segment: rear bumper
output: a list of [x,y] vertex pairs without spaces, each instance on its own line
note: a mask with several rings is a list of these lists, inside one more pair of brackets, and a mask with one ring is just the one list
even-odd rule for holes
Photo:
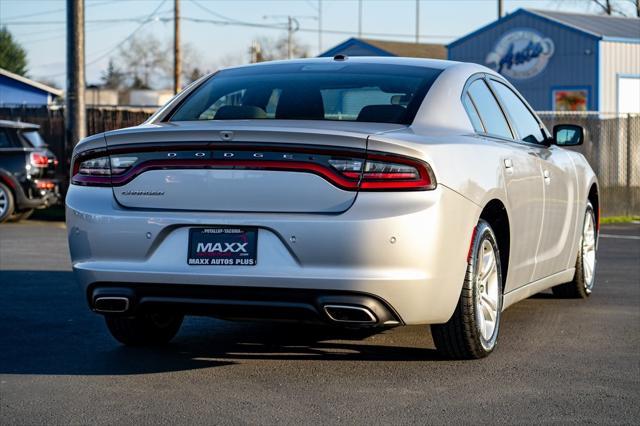
[[211,316],[225,319],[289,321],[313,323],[324,323],[347,326],[393,326],[401,324],[400,318],[387,303],[372,295],[341,291],[329,291],[280,288],[182,285],[150,284],[94,283],[88,290],[88,303],[94,311],[101,313],[130,315],[145,312],[177,312],[182,314]]
[[[60,203],[61,199],[59,188],[59,183],[57,180],[49,179],[41,179],[30,182],[31,188],[29,192],[35,196],[29,197],[22,189],[16,195],[16,201],[17,207],[21,210],[46,208]],[[45,184],[46,182],[47,186],[46,189],[38,187],[39,184]]]
[[[479,207],[442,185],[433,191],[404,193],[361,193],[352,207],[344,213],[335,215],[150,211],[127,209],[117,204],[110,188],[82,187],[72,185],[67,195],[67,221],[72,262],[77,279],[93,307],[94,289],[105,287],[127,288],[134,292],[134,306],[138,292],[150,286],[155,293],[166,291],[185,295],[212,292],[218,295],[204,298],[211,315],[224,316],[214,311],[221,309],[209,300],[224,300],[219,295],[236,289],[248,299],[268,300],[269,293],[299,292],[317,295],[305,302],[320,320],[324,314],[317,300],[325,295],[363,296],[380,302],[398,322],[409,324],[439,323],[447,321],[455,309],[466,269],[466,257],[472,230],[479,214]],[[187,264],[188,229],[193,226],[216,226],[221,225],[258,227],[258,264],[254,266],[195,266]],[[197,301],[186,307],[183,299],[182,306],[189,311],[204,303]],[[232,317],[253,317],[235,312]],[[250,306],[241,304],[245,312],[251,312]]]

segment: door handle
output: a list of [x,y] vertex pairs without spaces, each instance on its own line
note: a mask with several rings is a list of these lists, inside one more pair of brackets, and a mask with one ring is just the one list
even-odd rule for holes
[[504,167],[507,169],[511,169],[513,168],[513,164],[511,159],[510,158],[506,158],[505,160],[504,158]]
[[548,170],[544,170],[543,173],[544,178],[545,182],[545,183],[549,184],[551,180],[550,172]]

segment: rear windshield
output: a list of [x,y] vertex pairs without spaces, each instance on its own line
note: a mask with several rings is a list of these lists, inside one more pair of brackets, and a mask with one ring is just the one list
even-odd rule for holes
[[172,114],[169,121],[222,120],[270,119],[291,120],[331,120],[410,124],[427,92],[442,70],[422,67],[384,64],[302,64],[276,64],[225,70],[214,75],[186,98]]
[[40,148],[44,148],[48,146],[37,130],[24,130],[20,132],[20,133],[29,145],[31,145],[27,147]]

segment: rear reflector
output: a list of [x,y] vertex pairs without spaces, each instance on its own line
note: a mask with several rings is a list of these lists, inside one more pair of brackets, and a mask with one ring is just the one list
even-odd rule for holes
[[39,180],[37,181],[36,182],[36,187],[37,189],[46,190],[53,190],[56,186],[55,182],[47,180]]

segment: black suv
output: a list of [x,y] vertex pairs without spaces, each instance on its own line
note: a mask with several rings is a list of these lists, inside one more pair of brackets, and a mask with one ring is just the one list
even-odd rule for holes
[[17,220],[26,219],[36,209],[45,208],[58,203],[60,199],[58,182],[55,178],[55,171],[58,161],[38,132],[39,126],[27,123],[0,120],[0,223],[10,220]]

